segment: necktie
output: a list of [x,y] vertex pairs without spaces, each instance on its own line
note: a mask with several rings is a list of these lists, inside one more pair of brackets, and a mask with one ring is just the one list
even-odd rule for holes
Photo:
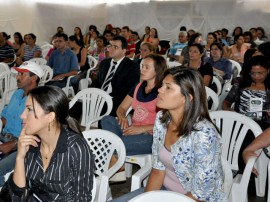
[[109,74],[105,81],[104,81],[102,89],[105,91],[107,91],[109,87],[109,85],[112,79],[115,72],[115,67],[116,69],[117,62],[113,62],[113,65]]

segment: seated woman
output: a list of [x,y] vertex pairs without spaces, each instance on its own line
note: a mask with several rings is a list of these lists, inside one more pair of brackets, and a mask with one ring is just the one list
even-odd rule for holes
[[76,55],[78,60],[79,65],[80,73],[71,79],[71,83],[73,87],[75,92],[77,92],[80,79],[84,78],[86,75],[87,71],[90,67],[88,61],[87,54],[87,50],[84,46],[80,46],[80,43],[75,35],[73,35],[69,37],[69,46],[73,51]]
[[[264,110],[270,109],[270,80],[269,71],[270,67],[265,56],[259,55],[260,56],[255,56],[250,59],[249,63],[243,71],[243,76],[242,81],[236,82],[233,86],[225,99],[222,104],[222,109],[224,110],[235,111],[250,117],[258,122],[262,129],[266,129],[269,125],[268,120],[269,118],[267,114]],[[234,102],[234,108],[231,107]]]
[[[165,59],[161,56],[156,54],[149,54],[144,60],[141,71],[141,78],[142,82],[137,85],[125,98],[118,108],[116,112],[117,118],[110,116],[104,117],[101,121],[101,125],[102,129],[108,130],[118,135],[123,141],[125,145],[127,155],[143,154],[147,154],[151,153],[151,149],[153,138],[153,127],[156,114],[158,112],[158,108],[156,107],[157,93],[157,89],[160,87],[164,72],[167,67]],[[131,122],[129,124],[126,114],[130,106],[134,111]]]
[[92,197],[91,191],[93,186],[94,164],[94,159],[88,144],[83,137],[77,122],[70,117],[68,113],[69,109],[69,102],[67,97],[63,91],[59,88],[54,86],[44,86],[33,89],[28,96],[25,105],[25,109],[21,116],[23,124],[23,128],[18,141],[18,149],[14,173],[10,177],[8,181],[8,186],[12,197],[12,201],[81,201],[79,202],[91,201]]
[[22,51],[22,50],[26,44],[25,44],[21,34],[20,32],[15,32],[13,36],[14,38],[14,40],[13,47],[16,54],[16,56],[20,56]]
[[216,41],[217,43],[217,37],[215,33],[211,32],[210,31],[207,35],[207,42],[204,48],[205,48],[205,49],[207,53],[207,55],[205,56],[210,57],[210,48],[211,44],[215,43]]
[[239,34],[234,37],[235,44],[231,46],[230,51],[229,49],[230,54],[228,55],[230,55],[230,59],[234,60],[240,64],[242,65],[244,61],[243,62],[245,52],[249,49],[249,45],[248,47],[244,42],[244,38],[242,34]]
[[149,35],[149,37],[147,38],[145,38],[144,42],[147,42],[151,44],[155,47],[156,50],[158,50],[159,40],[158,36],[158,32],[156,28],[151,28]]
[[215,126],[210,119],[206,103],[206,94],[202,79],[198,71],[191,68],[182,68],[176,67],[166,71],[162,87],[158,89],[157,107],[162,109],[157,115],[154,128],[153,147],[152,145],[153,166],[146,188],[141,188],[112,201],[119,202],[126,201],[145,191],[145,192],[163,189],[184,194],[197,201],[227,201],[223,186],[223,171],[221,163],[221,138]]
[[193,68],[199,71],[201,75],[203,78],[204,84],[205,86],[209,86],[212,84],[213,74],[213,69],[211,64],[206,62],[206,63],[202,61],[204,48],[199,44],[193,43],[195,44],[190,45],[189,48],[189,62],[183,65],[185,66]]
[[140,58],[134,61],[140,65],[140,69],[141,68],[143,63],[143,59],[147,57],[147,56],[151,54],[156,53],[156,49],[155,48],[152,44],[145,42],[141,44],[140,49]]
[[210,63],[212,65],[214,73],[213,71],[213,73],[219,77],[221,77],[222,80],[227,80],[231,78],[233,72],[232,71],[232,66],[231,62],[227,59],[223,57],[223,48],[221,44],[219,43],[212,43],[210,46],[210,57],[206,57],[204,58],[204,62]]
[[[178,61],[180,64],[184,64],[188,63],[189,59],[189,46],[195,43],[200,44],[202,43],[202,35],[199,33],[195,33],[193,34],[189,37],[188,46],[185,46],[182,51]],[[206,56],[206,52],[204,48],[204,56]]]
[[38,45],[34,44],[36,43],[36,36],[32,33],[28,34],[27,33],[26,40],[26,44],[27,44],[22,50],[21,54],[16,60],[17,65],[21,65],[24,61],[28,61],[33,58],[37,58],[41,57],[41,49]]

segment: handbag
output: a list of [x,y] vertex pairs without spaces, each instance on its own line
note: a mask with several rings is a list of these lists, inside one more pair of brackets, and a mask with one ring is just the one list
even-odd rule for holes
[[11,197],[8,186],[8,181],[6,181],[3,186],[0,192],[0,202],[12,202]]

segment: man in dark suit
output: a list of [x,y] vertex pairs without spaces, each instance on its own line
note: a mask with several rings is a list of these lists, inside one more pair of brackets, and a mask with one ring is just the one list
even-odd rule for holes
[[109,42],[108,49],[110,58],[104,60],[100,63],[99,72],[96,81],[90,86],[100,88],[109,93],[112,97],[113,103],[113,107],[112,111],[110,115],[116,116],[116,110],[130,90],[139,82],[140,76],[140,70],[138,65],[128,58],[125,55],[127,48],[127,42],[125,38],[121,36],[116,36]]

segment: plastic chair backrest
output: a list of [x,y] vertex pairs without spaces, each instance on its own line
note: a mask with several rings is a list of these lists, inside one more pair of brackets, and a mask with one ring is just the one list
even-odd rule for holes
[[247,133],[249,129],[252,131],[255,137],[262,133],[262,129],[255,121],[248,117],[238,113],[230,111],[210,111],[210,116],[213,121],[219,130],[222,138],[222,155],[231,165],[232,169],[237,171],[239,170],[238,163],[238,159],[240,148]]
[[11,70],[6,70],[8,71],[3,71],[5,72],[0,73],[0,93],[2,97],[3,95],[3,93],[7,90],[13,89],[17,88],[17,81],[16,76],[17,74],[12,72]]
[[214,111],[218,109],[219,104],[219,100],[218,96],[213,90],[206,86],[206,88],[205,86],[207,98],[208,102],[210,100],[212,100],[212,104],[210,109],[208,110],[210,111]]
[[46,65],[40,65],[43,70],[44,74],[42,78],[40,79],[39,86],[42,86],[46,84],[44,83],[46,83],[52,79],[53,75],[53,69],[50,67]]
[[218,97],[221,93],[222,91],[222,85],[220,80],[215,76],[213,76],[213,79],[212,84],[215,84],[217,89],[216,95],[217,93]]
[[[86,127],[85,130],[89,130],[92,123],[96,122],[102,118],[103,117],[110,114],[112,107],[113,104],[111,96],[106,92],[100,89],[96,88],[88,88],[82,90],[78,92],[70,102],[69,104],[69,108],[70,108],[78,101],[82,102],[82,114],[81,125]],[[105,105],[106,105],[107,109],[105,113],[101,114],[102,110]]]
[[[126,152],[124,144],[120,138],[118,136],[111,132],[106,130],[98,129],[93,129],[91,130],[83,131],[83,135],[89,145],[92,152],[95,157],[95,168],[96,166],[95,173],[96,175],[101,176],[105,174],[110,178],[112,176],[121,168],[124,163],[126,155]],[[109,168],[110,161],[112,156],[116,152],[118,159],[116,163],[111,167]]]
[[33,58],[28,61],[36,62],[34,63],[41,65],[39,66],[43,65],[46,65],[47,63],[47,61],[43,58]]
[[46,45],[41,46],[42,56],[42,58],[45,58],[47,55],[50,49],[53,48],[53,45],[49,44],[44,44]]
[[233,79],[240,76],[240,75],[242,68],[240,64],[238,62],[231,59],[228,60],[232,63],[233,77]]
[[224,190],[226,194],[227,197],[229,198],[229,197],[233,183],[233,176],[230,164],[228,162],[224,157],[221,157],[223,171],[224,173]]
[[134,198],[128,201],[131,202],[162,202],[166,201],[171,202],[175,201],[188,202],[194,202],[196,201],[183,194],[181,194],[176,192],[161,190],[157,190],[159,191],[152,191],[141,194]]

